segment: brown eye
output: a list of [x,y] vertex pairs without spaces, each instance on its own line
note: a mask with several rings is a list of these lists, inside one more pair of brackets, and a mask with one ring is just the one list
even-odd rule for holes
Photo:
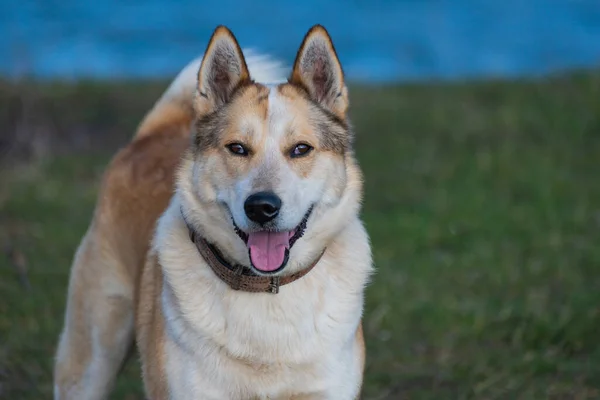
[[292,150],[290,156],[293,157],[301,157],[306,155],[310,153],[310,151],[314,149],[310,146],[306,144],[302,143],[300,143],[295,146]]
[[248,156],[248,152],[246,148],[242,145],[238,143],[233,143],[226,146],[229,150],[231,152],[236,155],[244,156]]

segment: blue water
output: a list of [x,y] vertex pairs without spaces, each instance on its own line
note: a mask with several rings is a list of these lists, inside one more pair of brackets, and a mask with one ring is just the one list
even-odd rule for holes
[[14,77],[26,74],[42,78],[117,77],[170,77],[192,58],[203,51],[213,28],[218,24],[226,24],[233,30],[242,45],[271,53],[291,63],[304,34],[311,25],[320,22],[330,31],[349,79],[375,81],[538,75],[571,68],[600,66],[600,0],[379,0],[281,0],[277,1],[255,0],[242,1],[222,0],[209,3],[197,0],[78,0],[0,0],[0,75]]

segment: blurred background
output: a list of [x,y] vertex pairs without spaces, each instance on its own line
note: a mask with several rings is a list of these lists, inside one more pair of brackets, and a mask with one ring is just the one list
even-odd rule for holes
[[225,23],[234,31],[243,47],[253,47],[292,62],[296,44],[315,21],[325,24],[335,37],[337,47],[349,79],[370,82],[387,82],[400,80],[535,75],[576,67],[586,67],[597,63],[600,52],[600,6],[596,0],[525,0],[486,1],[394,0],[372,2],[335,0],[326,2],[313,0],[290,2],[226,0],[207,5],[188,0],[171,3],[163,0],[127,1],[108,0],[99,4],[78,0],[2,2],[0,6],[2,33],[0,47],[3,57],[0,72],[7,77],[33,76],[41,78],[78,79],[83,77],[100,78],[162,78],[171,76],[202,50],[216,23]]
[[[52,398],[52,359],[63,316],[69,269],[73,254],[90,220],[101,175],[112,154],[129,140],[141,118],[183,66],[202,52],[216,24],[230,26],[243,47],[269,54],[290,66],[304,34],[316,22],[329,29],[351,86],[351,115],[357,131],[356,152],[366,177],[363,216],[372,239],[377,273],[368,291],[365,319],[368,353],[364,399],[600,399],[600,2],[596,0],[533,0],[259,1],[225,0],[208,4],[196,1],[0,1],[0,397],[4,399]],[[142,399],[138,367],[134,358],[117,384],[114,399]]]

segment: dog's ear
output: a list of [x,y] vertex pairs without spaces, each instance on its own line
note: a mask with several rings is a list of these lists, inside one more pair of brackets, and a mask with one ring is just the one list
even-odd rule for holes
[[248,68],[241,49],[233,33],[226,26],[218,26],[213,33],[203,57],[198,73],[196,107],[196,111],[200,114],[205,114],[215,110],[229,101],[234,91],[242,85],[247,84],[251,82]]
[[291,76],[288,82],[302,87],[307,91],[311,98],[341,118],[345,118],[346,111],[348,107],[348,91],[345,85],[343,71],[330,36],[325,28],[320,25],[315,25],[307,33],[298,51]]

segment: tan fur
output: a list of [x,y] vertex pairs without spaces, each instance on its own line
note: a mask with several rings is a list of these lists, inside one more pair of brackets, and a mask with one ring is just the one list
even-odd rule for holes
[[174,124],[163,130],[135,139],[115,156],[105,172],[92,222],[76,254],[72,268],[65,324],[65,329],[58,348],[55,379],[61,398],[77,398],[76,394],[81,392],[79,385],[86,376],[86,369],[91,365],[94,342],[91,337],[98,334],[100,347],[107,348],[119,347],[115,352],[98,355],[97,370],[87,372],[89,381],[98,381],[107,391],[99,389],[99,395],[95,398],[104,398],[133,341],[133,311],[136,305],[138,282],[156,219],[165,208],[172,194],[175,170],[181,156],[189,144],[188,131],[183,124]]
[[170,130],[174,126],[180,126],[189,129],[189,125],[194,117],[193,110],[190,106],[191,105],[166,103],[168,104],[159,104],[158,107],[147,115],[141,123],[135,136],[137,138],[148,136],[161,132]]
[[[264,85],[253,84],[243,90],[236,100],[230,105],[224,118],[235,122],[253,120],[262,121],[252,128],[250,124],[230,125],[225,125],[219,142],[209,149],[210,155],[203,153],[202,157],[220,156],[224,163],[221,168],[216,168],[217,173],[222,170],[227,173],[229,179],[234,179],[238,176],[246,175],[248,171],[260,165],[265,155],[254,150],[262,148],[269,136],[269,127],[266,123],[270,105],[265,101],[268,90]],[[294,86],[287,84],[281,86],[276,89],[289,104],[288,112],[293,115],[294,124],[287,127],[287,132],[284,139],[280,143],[280,152],[289,153],[295,144],[302,142],[318,148],[320,140],[306,118],[311,115],[311,110],[305,99]],[[289,165],[303,177],[308,177],[314,165],[314,157],[309,156],[295,159],[288,158]],[[227,151],[223,145],[231,143],[241,143],[254,153],[249,159],[227,156]],[[330,157],[342,157],[331,151]],[[319,119],[317,115],[312,119]]]
[[[263,85],[249,82],[250,76],[244,61],[240,70],[229,71],[233,80],[221,95],[228,96],[236,85],[244,85],[222,116],[225,130],[206,147],[191,146],[190,130],[196,117],[201,118],[219,107],[214,96],[221,88],[209,85],[213,77],[205,66],[222,39],[226,46],[233,38],[228,30],[218,28],[213,35],[198,75],[198,92],[207,91],[208,97],[197,95],[194,101],[188,96],[162,99],[144,119],[131,143],[115,155],[104,175],[92,221],[75,255],[70,279],[64,328],[57,351],[55,370],[55,399],[104,399],[108,397],[115,378],[136,338],[146,393],[149,399],[168,399],[180,392],[192,397],[192,389],[172,384],[184,373],[194,373],[187,367],[191,350],[181,350],[196,343],[195,339],[188,343],[191,331],[210,321],[193,317],[194,313],[203,312],[218,325],[222,317],[217,309],[200,310],[199,303],[242,305],[255,301],[273,311],[280,305],[314,297],[314,316],[332,313],[331,296],[349,295],[336,319],[348,314],[354,342],[348,356],[357,367],[353,373],[360,375],[353,384],[361,386],[365,360],[365,349],[360,314],[362,310],[362,287],[370,269],[371,259],[367,236],[357,217],[362,191],[362,175],[351,153],[341,146],[332,148],[332,144],[341,143],[337,138],[324,138],[319,129],[341,130],[308,100],[302,88],[312,89],[297,60],[290,83],[270,89]],[[306,265],[321,249],[319,242],[327,246],[327,251],[316,269],[277,296],[239,293],[231,290],[212,273],[191,243],[180,213],[183,208],[194,225],[213,227],[211,240],[221,249],[227,249],[226,258],[233,262],[248,263],[247,249],[235,235],[220,228],[229,219],[211,206],[216,189],[241,179],[262,166],[268,157],[262,150],[270,139],[270,129],[266,121],[270,113],[270,90],[275,90],[294,123],[286,126],[277,145],[291,171],[303,180],[320,173],[314,168],[327,166],[330,171],[326,194],[343,205],[321,217],[325,226],[345,218],[349,221],[341,232],[308,231],[297,245],[295,263],[285,268],[287,274]],[[234,390],[241,399],[332,399],[337,395],[325,389],[312,393],[300,393],[307,385],[278,388],[277,372],[290,362],[287,352],[262,361],[250,350],[244,354],[236,354],[224,343],[218,348],[220,367],[227,371],[224,376],[239,376],[240,386]],[[325,98],[322,104],[341,119],[346,120],[347,94],[341,78],[335,82],[342,94],[333,100]],[[320,382],[322,365],[295,366],[293,375],[312,382]],[[224,145],[234,142],[244,143],[254,154],[247,158],[232,156]],[[306,157],[292,159],[286,155],[299,142],[310,144],[316,149]],[[211,171],[203,180],[194,178],[199,171]],[[192,379],[189,387],[202,390],[202,385]],[[323,31],[316,29],[317,40],[323,40]],[[347,269],[353,263],[360,263],[361,269]],[[255,181],[253,187],[260,189],[261,181]],[[257,308],[256,319],[265,313]],[[225,337],[215,336],[213,340],[224,341]],[[237,45],[238,57],[243,57]]]
[[140,284],[140,298],[138,304],[136,319],[137,344],[139,352],[146,393],[150,399],[162,399],[167,398],[167,389],[164,338],[165,332],[164,317],[160,303],[163,280],[162,272],[155,254],[150,254],[143,272]]

